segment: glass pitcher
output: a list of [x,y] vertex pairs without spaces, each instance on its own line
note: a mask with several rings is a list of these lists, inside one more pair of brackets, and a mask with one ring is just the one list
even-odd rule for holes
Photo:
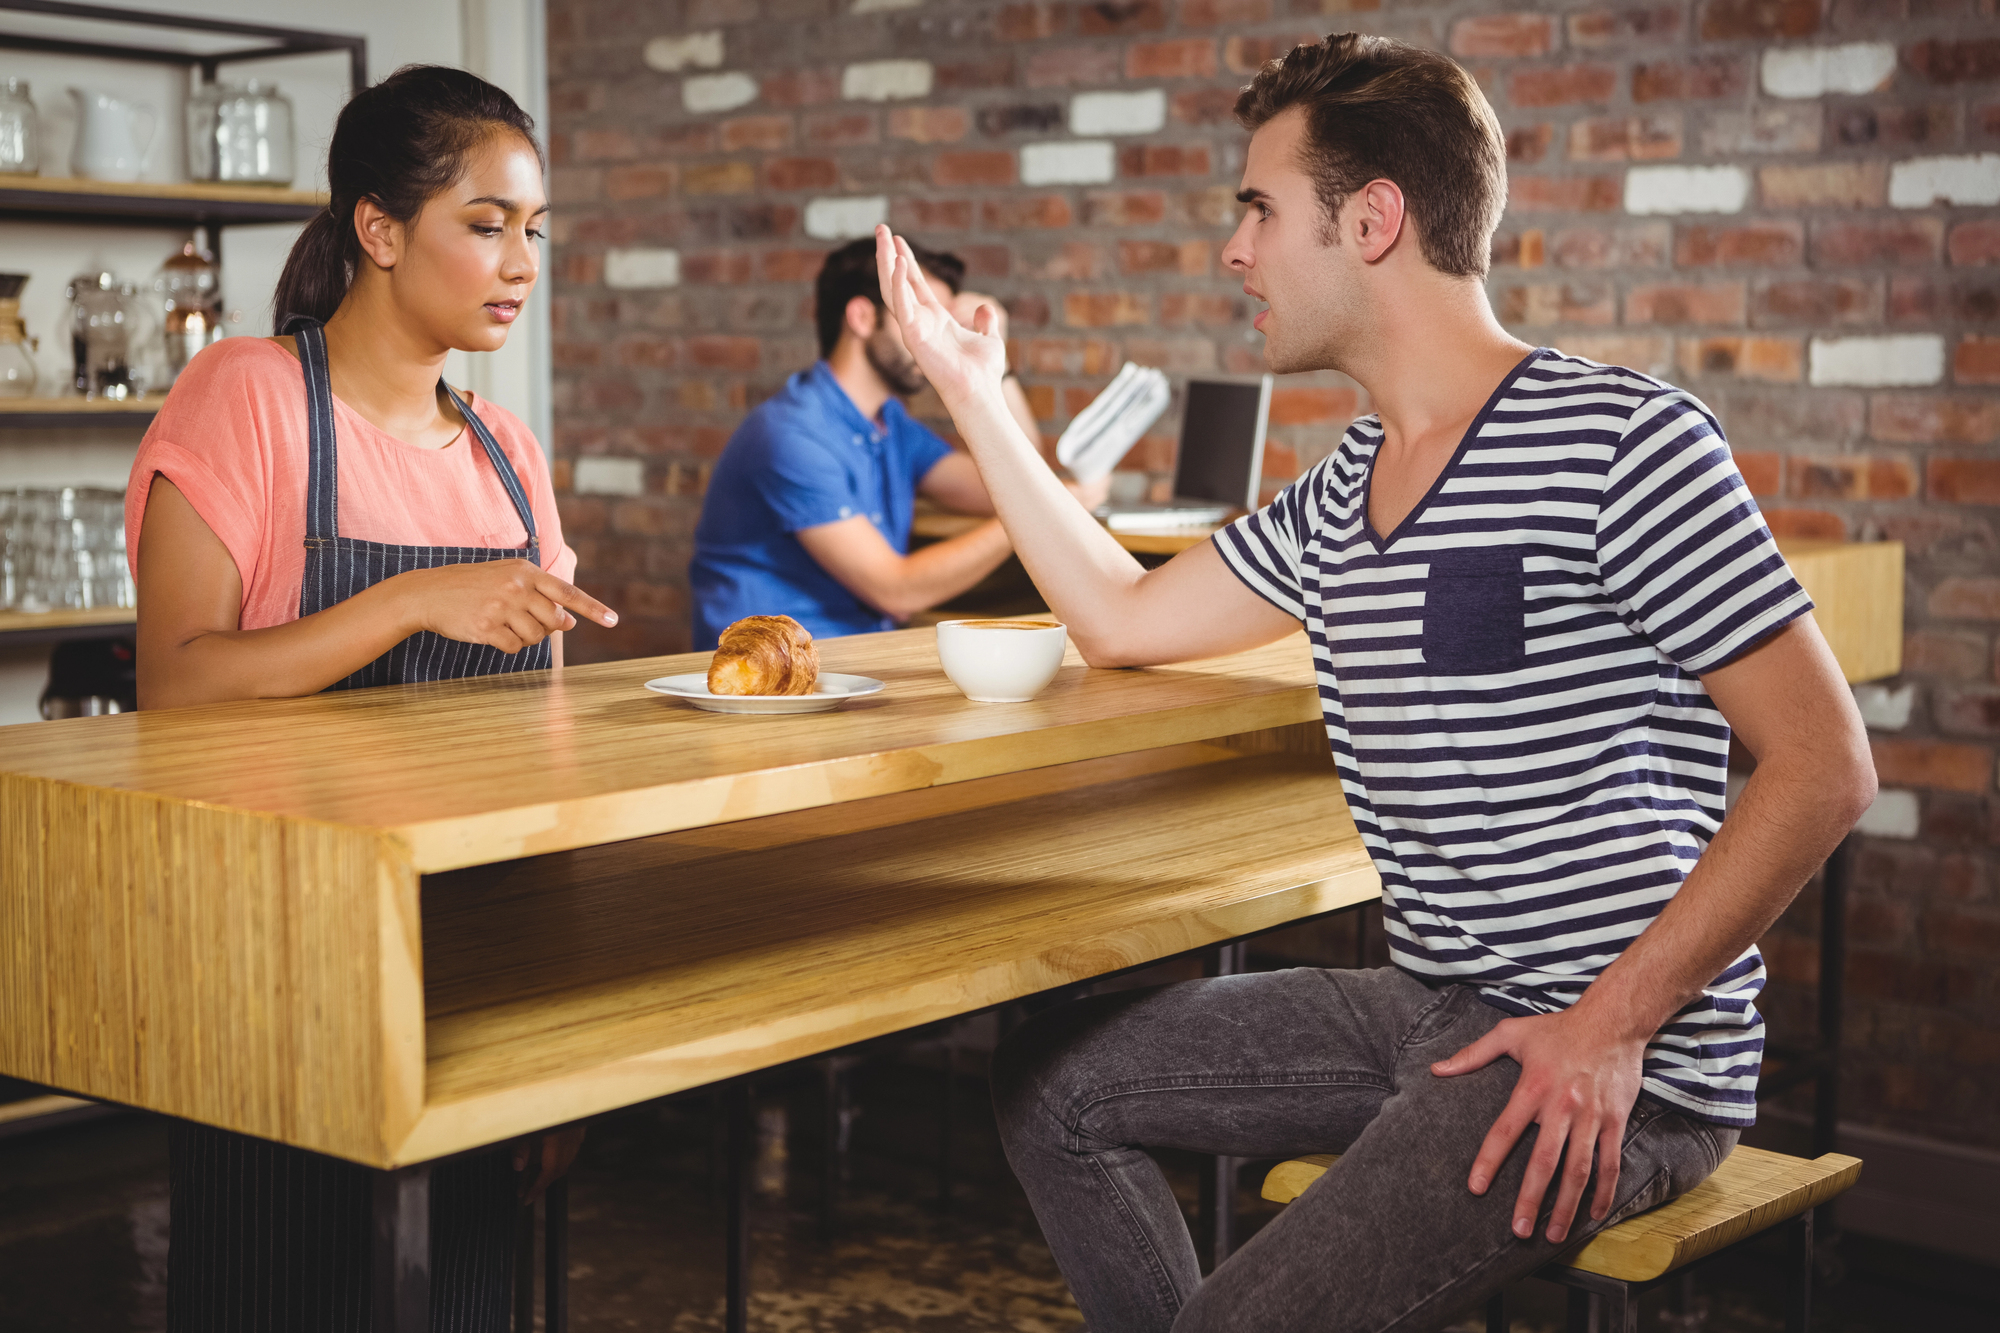
[[0,80],[0,174],[37,174],[40,163],[39,119],[31,97],[28,80],[10,77]]

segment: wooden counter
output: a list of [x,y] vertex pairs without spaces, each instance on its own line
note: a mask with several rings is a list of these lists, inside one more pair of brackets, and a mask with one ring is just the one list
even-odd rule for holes
[[413,1163],[1371,900],[1380,887],[1347,817],[1326,755],[1303,637],[1220,661],[1147,671],[1089,671],[1076,659],[1029,705],[970,704],[938,672],[928,631],[827,641],[825,667],[884,678],[887,691],[832,713],[787,717],[709,715],[642,691],[646,678],[704,666],[705,654],[528,675],[0,728],[0,1073],[231,1128],[381,1167]]

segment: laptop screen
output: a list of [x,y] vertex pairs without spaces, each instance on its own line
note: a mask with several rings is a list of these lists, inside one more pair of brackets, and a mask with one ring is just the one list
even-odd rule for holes
[[1174,481],[1175,500],[1200,500],[1253,510],[1257,505],[1271,376],[1248,382],[1190,380]]

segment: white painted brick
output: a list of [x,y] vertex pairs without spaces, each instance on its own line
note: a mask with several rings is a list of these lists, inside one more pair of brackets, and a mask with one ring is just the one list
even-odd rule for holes
[[920,7],[925,0],[855,0],[851,7],[851,12],[858,13],[877,12],[910,9]]
[[718,30],[675,36],[660,36],[649,41],[643,51],[643,63],[655,70],[671,73],[690,68],[716,69],[724,62],[723,33]]
[[1897,65],[1897,49],[1890,43],[1868,42],[1829,47],[1767,48],[1761,59],[1761,79],[1764,92],[1773,97],[1800,99],[1820,97],[1828,93],[1857,94],[1871,93],[1887,85]]
[[1911,839],[1916,838],[1920,825],[1920,809],[1916,792],[1900,789],[1884,789],[1879,791],[1875,800],[1856,822],[1855,831],[1871,836]]
[[1626,175],[1623,207],[1630,214],[1735,213],[1742,211],[1749,196],[1750,180],[1748,172],[1737,166],[1661,166],[1632,168]]
[[810,237],[825,240],[847,240],[871,235],[876,226],[887,220],[888,201],[883,195],[866,197],[820,198],[809,201],[804,212],[804,229]]
[[750,103],[758,97],[759,87],[754,78],[738,70],[724,73],[689,77],[682,82],[683,106],[691,113],[706,113],[732,110]]
[[1815,386],[1847,385],[1865,387],[1936,385],[1943,378],[1945,362],[1943,338],[1935,333],[1812,339],[1809,349],[1809,383]]
[[611,249],[605,256],[604,279],[606,285],[616,289],[647,289],[679,286],[680,281],[680,257],[677,250],[656,248]]
[[1892,165],[1889,186],[1889,203],[1898,208],[1924,208],[1953,205],[1991,206],[2000,202],[2000,154],[1984,153],[1975,155],[1943,156],[1912,159]]
[[1914,685],[1895,687],[1873,684],[1852,686],[1852,692],[1865,725],[1873,730],[1900,731],[1909,724],[1917,691]]
[[929,61],[908,59],[891,59],[850,64],[843,70],[841,94],[845,100],[883,101],[926,97],[932,92],[935,71]]
[[1083,184],[1110,182],[1115,176],[1114,148],[1110,142],[1100,140],[1033,144],[1022,147],[1020,155],[1022,183],[1026,185]]
[[1151,133],[1162,129],[1166,121],[1167,102],[1164,90],[1151,89],[1135,92],[1096,92],[1080,94],[1072,99],[1068,126],[1073,134],[1084,136]]
[[575,494],[638,496],[644,494],[644,465],[641,459],[587,456],[578,458],[573,462],[572,485]]

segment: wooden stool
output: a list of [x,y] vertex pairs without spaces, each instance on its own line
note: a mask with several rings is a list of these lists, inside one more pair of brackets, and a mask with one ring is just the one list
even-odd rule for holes
[[[1783,1222],[1790,1228],[1786,1333],[1807,1333],[1813,1278],[1813,1210],[1852,1186],[1860,1173],[1860,1159],[1829,1152],[1812,1161],[1739,1145],[1712,1175],[1682,1196],[1603,1231],[1534,1275],[1570,1288],[1569,1333],[1637,1333],[1637,1297],[1681,1270]],[[1284,1161],[1268,1173],[1261,1193],[1265,1199],[1289,1204],[1338,1160],[1330,1154]],[[1487,1308],[1487,1333],[1506,1333],[1504,1293],[1495,1296]]]

